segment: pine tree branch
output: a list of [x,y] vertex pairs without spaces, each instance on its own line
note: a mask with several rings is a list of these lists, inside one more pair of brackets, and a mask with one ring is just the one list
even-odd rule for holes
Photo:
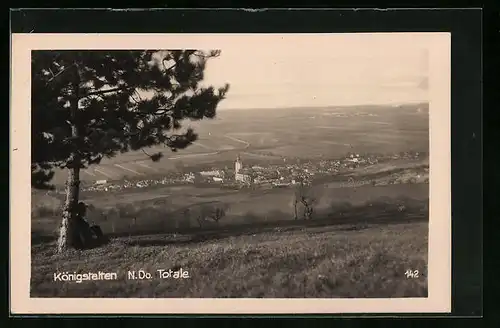
[[149,154],[142,148],[141,149],[142,151],[146,156],[150,157],[154,156]]
[[177,66],[177,62],[172,65],[171,66],[167,68],[165,64],[166,60],[167,61],[165,57],[163,60],[162,58],[162,64],[166,72],[168,72]]
[[[33,57],[32,78],[36,98],[32,105],[37,121],[33,128],[36,136],[46,131],[52,135],[53,140],[46,140],[42,137],[35,137],[34,143],[37,149],[31,160],[39,165],[51,164],[40,173],[32,169],[33,184],[37,185],[42,178],[52,179],[46,173],[59,168],[84,167],[99,163],[102,158],[113,157],[121,153],[140,150],[154,161],[161,159],[161,154],[149,149],[153,145],[165,146],[174,152],[189,146],[198,136],[191,131],[180,133],[182,120],[187,118],[198,119],[213,117],[217,104],[225,95],[219,90],[219,95],[211,88],[206,89],[198,85],[205,67],[204,59],[214,57],[218,52],[205,52],[193,50],[169,50],[174,53],[173,58],[165,57],[155,62],[156,67],[152,68],[142,65],[142,52],[133,53],[131,59],[121,53],[109,52],[60,53],[61,58],[57,59],[58,51],[43,53]],[[143,89],[153,92],[153,96],[140,94],[136,92]],[[112,61],[110,67],[102,67],[101,61]],[[108,74],[113,78],[108,82],[103,80]],[[77,73],[74,77],[72,70],[76,68]],[[188,96],[187,90],[194,92]]]
[[208,53],[210,54],[205,54],[205,53],[201,51],[197,51],[190,55],[193,55],[197,57],[207,59],[212,58],[216,58],[220,56],[220,52],[216,51]]
[[91,96],[100,95],[106,94],[107,93],[119,91],[126,90],[131,88],[131,86],[121,86],[123,87],[118,87],[109,89],[96,91],[90,92],[81,97],[80,99],[83,98]]
[[46,83],[47,86],[50,83],[56,78],[71,68],[77,64],[75,63],[71,65],[70,66],[65,68],[61,71],[54,75],[50,69],[49,67],[49,69],[52,74],[53,74],[52,78],[49,79]]

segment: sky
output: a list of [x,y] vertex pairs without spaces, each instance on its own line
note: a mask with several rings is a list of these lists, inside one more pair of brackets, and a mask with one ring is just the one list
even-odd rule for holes
[[334,38],[329,42],[300,41],[296,42],[268,42],[264,44],[257,44],[253,42],[239,42],[229,45],[225,42],[220,57],[209,60],[206,70],[204,84],[218,86],[229,83],[230,87],[227,97],[219,106],[219,110],[245,108],[268,108],[314,106],[335,106],[369,104],[387,104],[424,101],[428,100],[428,48],[424,43],[413,40],[411,35],[401,35],[397,37],[360,34]]

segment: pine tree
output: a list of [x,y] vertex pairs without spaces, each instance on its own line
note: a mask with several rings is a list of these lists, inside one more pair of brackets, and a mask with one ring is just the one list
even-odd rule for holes
[[219,88],[201,86],[207,61],[220,55],[220,51],[179,50],[109,51],[32,51],[32,187],[39,189],[54,188],[50,183],[54,175],[54,169],[65,169],[69,172],[66,187],[66,199],[64,204],[58,246],[59,252],[76,246],[74,237],[77,228],[75,210],[79,200],[80,182],[80,170],[121,153],[142,149],[153,161],[161,160],[162,153],[147,154],[144,148],[162,144],[173,151],[187,147],[198,137],[192,129],[183,129],[182,124],[183,119],[197,120],[214,118],[218,104],[225,97],[229,84]]

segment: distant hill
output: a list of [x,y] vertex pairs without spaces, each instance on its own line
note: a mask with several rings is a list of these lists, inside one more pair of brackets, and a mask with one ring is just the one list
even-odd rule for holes
[[406,103],[384,104],[370,104],[348,105],[336,106],[338,105],[326,106],[311,106],[283,107],[279,108],[275,107],[263,108],[245,108],[223,109],[217,110],[224,113],[228,112],[245,111],[249,111],[256,110],[254,111],[269,110],[303,110],[307,108],[314,110],[333,110],[331,109],[340,110],[377,110],[388,109],[398,107],[401,109],[413,109],[416,107],[424,107],[429,108],[429,102],[416,102],[412,103]]

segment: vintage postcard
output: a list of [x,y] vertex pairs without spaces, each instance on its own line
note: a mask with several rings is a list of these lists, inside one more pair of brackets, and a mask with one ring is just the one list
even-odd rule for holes
[[12,34],[11,169],[11,304],[13,313],[269,313],[379,313],[450,312],[451,306],[450,99],[450,33],[344,33],[326,34]]

